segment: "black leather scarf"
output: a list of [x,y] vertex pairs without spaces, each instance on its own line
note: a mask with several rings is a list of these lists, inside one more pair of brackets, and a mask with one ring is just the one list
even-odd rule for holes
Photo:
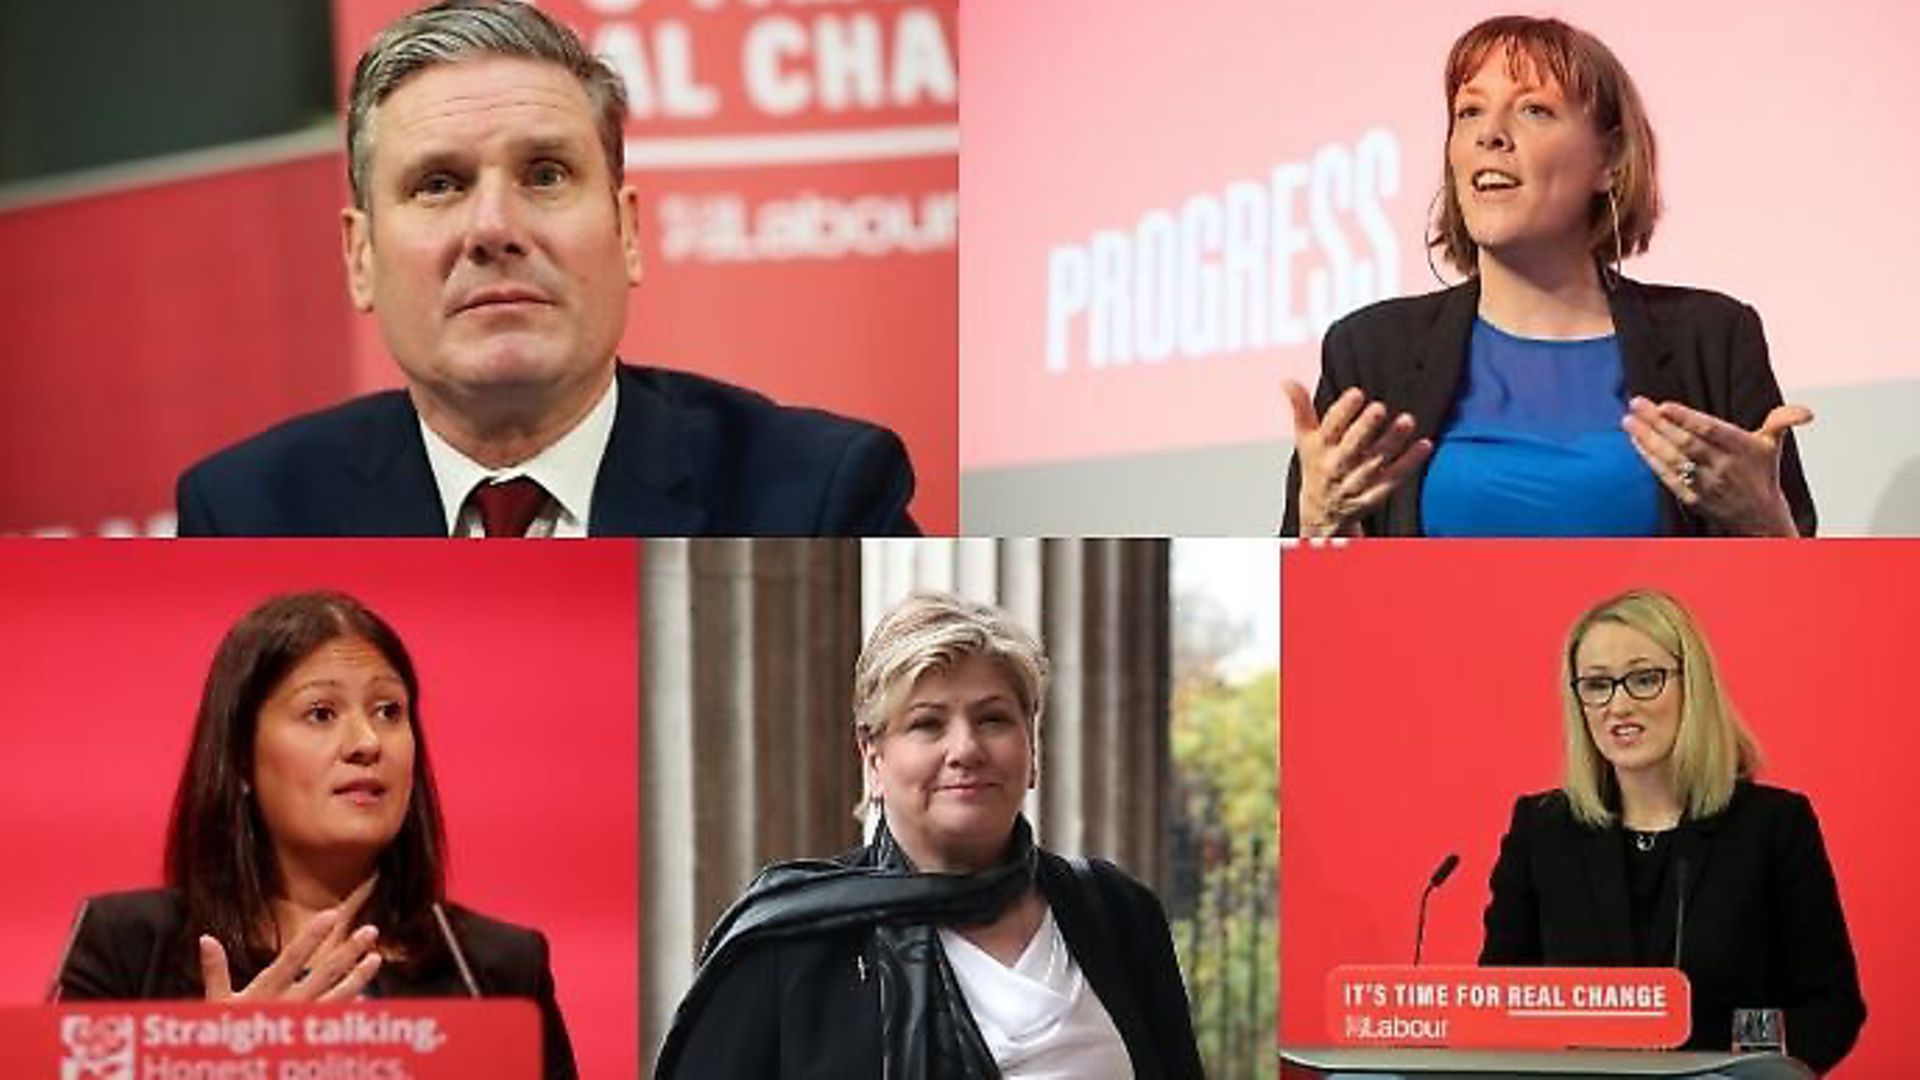
[[715,925],[706,942],[695,981],[678,1008],[656,1065],[656,1077],[673,1077],[680,1049],[714,990],[742,954],[764,942],[865,927],[870,937],[882,1008],[883,1077],[887,1080],[997,1080],[1000,1074],[972,1018],[937,936],[939,926],[988,923],[1034,885],[1038,862],[1029,823],[1017,817],[1005,863],[974,875],[922,873],[915,869],[883,821],[872,843],[847,860],[797,860],[766,868]]

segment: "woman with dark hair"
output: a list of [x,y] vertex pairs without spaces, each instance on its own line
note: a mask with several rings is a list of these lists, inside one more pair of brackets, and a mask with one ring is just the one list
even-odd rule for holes
[[1165,912],[1151,891],[1103,860],[1068,861],[1039,847],[1020,807],[1035,783],[1036,728],[1045,694],[1047,661],[1038,641],[996,609],[942,594],[910,597],[879,622],[855,666],[854,733],[876,829],[869,845],[835,859],[800,860],[768,867],[715,927],[658,1058],[657,1077],[863,1077],[1189,1080],[1204,1075]]
[[1805,795],[1756,782],[1759,752],[1722,686],[1708,642],[1684,607],[1664,593],[1637,590],[1595,604],[1573,624],[1561,656],[1561,710],[1566,762],[1562,787],[1518,799],[1492,875],[1482,965],[1678,966],[1692,987],[1690,1049],[1728,1049],[1735,1009],[1782,1009],[1786,1051],[1823,1073],[1850,1052],[1867,1013],[1834,874],[1811,802]]
[[1816,514],[1789,429],[1813,419],[1805,408],[1783,404],[1757,313],[1737,300],[1703,290],[1639,284],[1620,275],[1620,262],[1647,249],[1659,211],[1655,142],[1647,112],[1625,67],[1598,38],[1558,20],[1503,15],[1475,25],[1454,43],[1446,64],[1447,141],[1436,228],[1429,242],[1467,280],[1440,293],[1382,301],[1328,328],[1317,393],[1289,381],[1296,451],[1288,472],[1283,533],[1304,536],[1485,536],[1812,535]]
[[419,708],[421,687],[399,635],[373,611],[342,593],[312,592],[271,598],[241,619],[219,645],[203,690],[189,753],[174,799],[165,857],[167,888],[97,896],[87,902],[59,982],[64,999],[204,998],[211,1001],[339,1001],[361,996],[519,996],[534,999],[542,1013],[547,1077],[575,1076],[569,1040],[556,1003],[545,937],[444,902],[445,840]]

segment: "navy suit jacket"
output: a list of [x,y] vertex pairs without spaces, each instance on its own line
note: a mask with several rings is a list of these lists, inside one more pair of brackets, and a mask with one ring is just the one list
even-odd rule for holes
[[[1727,1049],[1731,1040],[1731,1015],[1735,1008],[1782,1008],[1788,1052],[1821,1073],[1833,1067],[1853,1046],[1867,1012],[1833,872],[1810,801],[1799,793],[1742,781],[1725,811],[1708,818],[1684,821],[1673,834],[1673,858],[1686,864],[1684,876],[1674,871],[1647,931],[1650,947],[1662,958],[1678,951],[1680,968],[1691,980],[1693,1026],[1688,1048]],[[1637,962],[1624,842],[1617,826],[1598,830],[1575,820],[1564,792],[1554,791],[1519,798],[1493,874],[1480,963],[1494,965],[1634,966]],[[1681,875],[1686,889],[1684,931],[1679,928]]]
[[[693,374],[621,364],[617,370],[617,405],[613,430],[596,478],[588,532],[595,536],[748,536],[911,535],[918,533],[906,509],[914,488],[913,472],[898,436],[883,428],[816,410],[781,406],[758,394]],[[290,421],[212,456],[183,473],[176,492],[180,536],[447,536],[448,527],[411,400],[403,391],[386,391]]]
[[[1621,278],[1607,295],[1620,347],[1627,393],[1657,401],[1675,401],[1752,431],[1783,398],[1771,366],[1760,318],[1752,308],[1723,294],[1690,288],[1649,285]],[[1441,292],[1386,300],[1361,309],[1333,324],[1323,338],[1322,374],[1314,401],[1321,416],[1346,389],[1356,386],[1394,412],[1410,412],[1416,421],[1415,437],[1437,438],[1459,398],[1480,294],[1477,277]],[[1422,474],[1402,483],[1362,524],[1367,536],[1420,536]],[[1813,536],[1817,517],[1792,433],[1784,435],[1780,469],[1781,486],[1802,536]],[[1711,521],[1686,509],[1662,487],[1662,519],[1669,535],[1711,535],[1718,531]],[[1298,535],[1299,462],[1296,452],[1289,464],[1282,534]]]

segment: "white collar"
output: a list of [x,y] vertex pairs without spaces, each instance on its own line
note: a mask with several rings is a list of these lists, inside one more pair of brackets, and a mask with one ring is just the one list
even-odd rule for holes
[[589,412],[571,429],[525,462],[492,470],[471,459],[444,439],[421,418],[420,429],[450,535],[466,535],[457,528],[466,499],[480,483],[526,476],[538,482],[551,496],[557,508],[551,530],[553,535],[584,535],[590,518],[593,490],[602,458],[610,441],[617,405],[616,376]]

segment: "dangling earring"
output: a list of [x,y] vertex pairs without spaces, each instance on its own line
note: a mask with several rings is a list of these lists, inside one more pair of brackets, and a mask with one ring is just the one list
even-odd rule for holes
[[1451,288],[1452,284],[1445,280],[1435,266],[1432,253],[1437,241],[1431,231],[1434,227],[1435,216],[1442,197],[1445,193],[1448,181],[1444,176],[1442,185],[1436,189],[1434,197],[1430,200],[1427,217],[1428,231],[1423,236],[1423,247],[1427,265],[1432,276],[1442,287]]
[[1622,276],[1621,265],[1624,259],[1620,220],[1614,188],[1610,182],[1607,192],[1608,201],[1613,227],[1613,239],[1615,250],[1615,261],[1613,269],[1613,279],[1617,283]]

